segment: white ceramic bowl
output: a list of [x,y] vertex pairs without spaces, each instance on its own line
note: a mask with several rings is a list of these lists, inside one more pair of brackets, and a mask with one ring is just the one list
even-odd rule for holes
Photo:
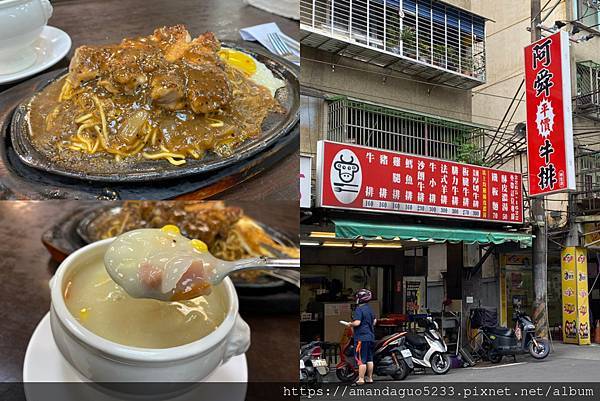
[[51,291],[51,327],[54,339],[63,356],[87,379],[97,382],[135,382],[139,381],[160,382],[195,382],[204,378],[220,365],[233,356],[244,353],[250,345],[250,330],[248,326],[238,314],[238,297],[231,281],[228,277],[222,283],[229,301],[229,306],[225,319],[215,331],[196,341],[180,346],[162,349],[152,349],[127,346],[110,341],[93,333],[81,325],[69,312],[64,301],[63,292],[65,281],[74,270],[103,258],[104,253],[113,239],[106,239],[88,245],[73,253],[62,262],[50,283]]
[[28,68],[35,62],[37,56],[35,45],[40,36],[43,28],[52,14],[52,7],[49,0],[1,0],[0,5],[0,75],[9,74]]

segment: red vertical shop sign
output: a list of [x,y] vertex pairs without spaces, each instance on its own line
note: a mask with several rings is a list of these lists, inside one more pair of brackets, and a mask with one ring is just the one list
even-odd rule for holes
[[525,75],[527,118],[528,179],[530,196],[540,196],[568,190],[575,190],[575,175],[572,122],[569,47],[568,32],[561,31],[525,47]]
[[520,174],[506,171],[419,156],[348,144],[325,141],[319,141],[317,157],[317,204],[322,207],[448,217],[471,220],[480,220],[511,223],[523,223],[522,183]]

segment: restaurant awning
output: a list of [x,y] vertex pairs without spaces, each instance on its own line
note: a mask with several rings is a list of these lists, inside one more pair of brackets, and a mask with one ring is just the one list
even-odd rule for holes
[[532,246],[533,235],[513,232],[492,231],[477,229],[470,229],[448,228],[425,226],[400,225],[377,224],[370,222],[362,222],[347,220],[334,220],[336,238],[354,239],[359,238],[369,239],[374,238],[380,238],[388,240],[398,239],[401,240],[416,240],[420,241],[441,243],[445,242],[456,243],[463,242],[467,244],[501,244],[507,242],[517,242],[523,248]]

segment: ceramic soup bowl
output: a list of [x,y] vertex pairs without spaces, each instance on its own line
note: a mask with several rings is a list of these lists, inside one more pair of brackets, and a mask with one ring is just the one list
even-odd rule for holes
[[35,62],[37,56],[35,46],[45,25],[52,14],[52,7],[49,0],[0,0],[0,74],[10,74],[27,68]]
[[60,351],[67,361],[86,379],[96,382],[136,382],[140,381],[159,382],[195,382],[201,380],[232,357],[243,353],[248,349],[250,342],[250,329],[238,314],[238,297],[231,281],[228,277],[222,283],[225,295],[228,299],[228,306],[224,320],[213,332],[195,341],[176,347],[156,349],[127,346],[110,341],[93,333],[78,322],[67,308],[64,298],[64,289],[72,273],[102,259],[106,250],[113,239],[106,239],[88,245],[73,253],[61,263],[55,275],[50,282],[51,292],[51,326],[54,339]]

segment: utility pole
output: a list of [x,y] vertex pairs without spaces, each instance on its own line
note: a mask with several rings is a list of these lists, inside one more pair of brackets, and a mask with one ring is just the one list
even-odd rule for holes
[[[533,317],[538,335],[544,338],[548,338],[548,324],[546,303],[547,297],[547,230],[545,204],[545,196],[532,198],[531,206],[533,217],[533,233],[535,237],[532,244],[533,256],[532,269],[534,288]],[[531,39],[532,43],[542,38],[541,30],[538,26],[541,22],[541,0],[531,0]]]

